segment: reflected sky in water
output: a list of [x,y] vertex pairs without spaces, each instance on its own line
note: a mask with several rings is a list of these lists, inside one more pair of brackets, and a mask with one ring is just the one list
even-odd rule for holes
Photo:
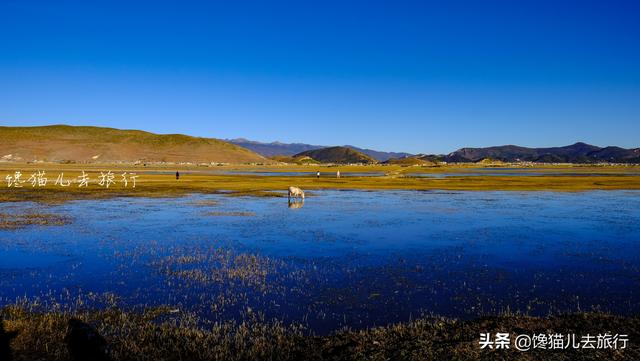
[[[425,313],[465,318],[511,309],[532,314],[598,309],[623,314],[640,312],[640,237],[640,191],[551,192],[315,191],[301,204],[291,206],[285,198],[229,197],[222,195],[197,195],[172,199],[123,198],[73,202],[52,206],[18,203],[3,204],[3,213],[42,212],[72,217],[69,225],[0,231],[0,303],[7,304],[19,297],[41,297],[64,302],[71,295],[111,292],[119,296],[122,307],[170,304],[212,320],[246,317],[248,309],[287,322],[302,322],[320,334],[346,325],[355,328],[399,322]],[[233,280],[204,280],[194,277],[194,270],[217,274],[226,267]]]

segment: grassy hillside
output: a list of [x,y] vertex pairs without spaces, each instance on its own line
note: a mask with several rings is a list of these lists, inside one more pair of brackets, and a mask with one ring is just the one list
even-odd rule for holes
[[311,150],[296,154],[294,158],[306,156],[311,158],[319,162],[324,163],[348,164],[353,163],[360,163],[367,164],[378,163],[375,159],[363,153],[347,147],[329,147],[315,150]]
[[239,146],[216,139],[195,137],[178,134],[161,135],[137,130],[122,130],[109,128],[81,126],[53,125],[51,126],[25,127],[0,127],[0,159],[7,161],[36,161],[92,163],[123,162],[215,162],[238,163],[264,162],[265,158]]

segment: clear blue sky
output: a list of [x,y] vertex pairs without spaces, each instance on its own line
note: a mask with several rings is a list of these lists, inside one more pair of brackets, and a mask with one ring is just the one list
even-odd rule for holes
[[460,147],[511,144],[531,146],[551,146],[583,141],[599,145],[640,146],[640,1],[346,1],[235,1],[215,2],[165,1],[54,1],[0,0],[0,125],[74,124],[107,126],[222,138],[242,137],[263,141],[303,142],[317,144],[348,144],[385,150],[433,153],[445,153]]

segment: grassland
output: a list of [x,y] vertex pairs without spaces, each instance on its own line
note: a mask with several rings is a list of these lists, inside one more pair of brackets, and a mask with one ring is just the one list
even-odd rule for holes
[[[0,195],[0,201],[16,201],[61,202],[77,199],[96,199],[120,196],[125,197],[170,197],[193,193],[208,193],[231,192],[235,195],[283,196],[273,191],[285,191],[291,184],[306,190],[333,189],[338,190],[443,190],[460,191],[489,190],[520,191],[584,191],[591,190],[640,189],[640,166],[552,166],[522,170],[536,176],[464,176],[474,166],[468,165],[437,167],[404,167],[391,165],[349,166],[221,166],[217,167],[159,166],[147,167],[117,164],[96,165],[30,164],[2,163],[0,167],[0,177],[4,183]],[[45,171],[48,182],[46,186],[40,187],[25,183],[19,188],[8,187],[5,178],[20,170],[24,181],[37,170]],[[63,172],[65,179],[75,180],[83,171],[87,172],[91,180],[89,186],[81,188],[75,183],[66,188],[54,185],[57,175]],[[117,183],[107,189],[96,184],[101,171],[113,171]],[[343,178],[323,175],[319,180],[314,176],[287,176],[285,172],[302,172],[315,173],[316,169],[322,172],[342,172]],[[119,181],[123,172],[134,173],[138,176],[135,189],[130,182],[126,188]],[[224,174],[230,171],[253,172],[282,172],[283,176],[274,175],[266,176],[247,174]],[[406,176],[410,174],[427,172],[435,174],[448,173],[444,178]],[[361,173],[380,172],[382,176],[371,177],[361,176],[348,177],[349,172]],[[180,180],[175,179],[175,170],[181,171]]]

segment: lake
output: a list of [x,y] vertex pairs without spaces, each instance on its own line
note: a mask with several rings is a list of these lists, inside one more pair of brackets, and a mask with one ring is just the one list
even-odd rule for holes
[[167,305],[179,312],[192,313],[206,322],[254,317],[306,324],[312,332],[323,334],[345,326],[359,328],[405,321],[425,315],[439,315],[466,319],[506,311],[517,311],[534,315],[562,312],[598,310],[622,314],[640,313],[640,191],[545,192],[339,191],[312,191],[306,202],[289,205],[286,198],[230,197],[223,195],[194,195],[172,199],[124,198],[71,202],[47,207],[27,202],[2,204],[4,214],[47,213],[69,217],[72,223],[62,226],[31,226],[16,230],[0,230],[0,305],[12,303],[21,298],[36,299],[47,305],[77,306],[79,298],[86,307],[104,307],[113,303],[126,308]]

